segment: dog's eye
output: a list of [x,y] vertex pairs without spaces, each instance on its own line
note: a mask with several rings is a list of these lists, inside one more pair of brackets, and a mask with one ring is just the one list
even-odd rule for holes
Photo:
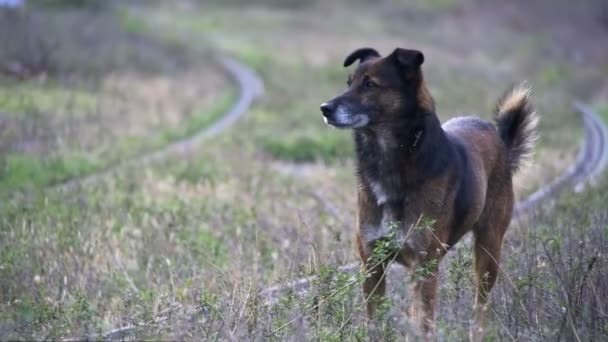
[[368,88],[373,88],[377,87],[377,84],[374,82],[370,80],[368,80],[364,82],[364,87],[370,89]]

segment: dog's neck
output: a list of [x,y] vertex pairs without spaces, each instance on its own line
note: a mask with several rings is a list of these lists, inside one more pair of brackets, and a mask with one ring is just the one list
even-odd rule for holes
[[362,147],[372,147],[372,145],[377,145],[381,152],[389,154],[395,153],[406,154],[410,157],[422,148],[422,141],[426,140],[424,136],[429,130],[424,122],[394,122],[389,125],[380,125],[357,132],[356,143]]
[[[450,143],[435,113],[431,112],[421,112],[416,115],[404,115],[404,120],[397,120],[390,125],[376,126],[355,131],[355,141],[357,157],[358,173],[362,184],[379,183],[390,192],[403,193],[410,187],[420,185],[422,179],[428,179],[443,170],[445,166],[441,164],[445,157],[445,147]],[[417,117],[418,119],[412,120],[405,118]]]

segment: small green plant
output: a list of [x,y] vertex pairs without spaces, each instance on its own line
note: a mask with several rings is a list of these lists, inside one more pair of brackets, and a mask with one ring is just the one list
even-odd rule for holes
[[421,230],[428,230],[432,232],[434,232],[434,226],[437,221],[436,219],[430,217],[426,217],[422,216],[417,224],[418,225],[415,225],[414,229]]
[[469,251],[458,247],[456,256],[449,259],[449,266],[447,270],[448,284],[449,285],[448,290],[451,295],[453,295],[455,300],[458,301],[462,295],[462,289],[465,288],[470,287],[473,281],[472,264],[472,253]]
[[390,222],[388,225],[389,231],[390,232],[375,242],[373,250],[371,256],[367,259],[373,265],[379,264],[381,263],[385,263],[391,259],[395,254],[399,252],[403,245],[403,241],[400,234],[399,234],[401,230],[399,222]]
[[417,267],[415,269],[412,275],[412,280],[417,281],[436,274],[438,263],[438,259],[434,258],[431,259],[426,261],[422,263]]

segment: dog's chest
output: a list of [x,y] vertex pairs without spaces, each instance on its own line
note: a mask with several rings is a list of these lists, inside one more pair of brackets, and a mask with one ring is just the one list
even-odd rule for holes
[[366,184],[369,192],[374,201],[378,206],[382,206],[390,202],[398,202],[403,200],[407,194],[405,183],[406,178],[403,170],[400,170],[398,166],[393,163],[388,163],[383,160],[379,160],[374,163],[370,163],[362,172],[361,176]]
[[405,207],[407,206],[407,193],[397,191],[395,185],[372,177],[366,177],[366,185],[367,197],[370,201],[371,208],[367,209],[376,212],[373,222],[369,222],[361,227],[362,232],[366,241],[372,241],[383,237],[393,232],[400,233],[401,229],[395,229],[403,224]]
[[385,184],[384,186],[380,181],[376,180],[368,180],[369,187],[375,201],[378,206],[381,206],[385,204],[389,198],[389,194],[386,190]]

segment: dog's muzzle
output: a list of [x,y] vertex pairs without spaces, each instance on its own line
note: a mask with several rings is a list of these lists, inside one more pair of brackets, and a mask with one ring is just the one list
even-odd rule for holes
[[323,103],[320,107],[324,120],[327,124],[337,128],[359,128],[368,124],[369,120],[368,115],[358,114],[353,114],[345,104],[337,104],[330,100],[329,102]]

